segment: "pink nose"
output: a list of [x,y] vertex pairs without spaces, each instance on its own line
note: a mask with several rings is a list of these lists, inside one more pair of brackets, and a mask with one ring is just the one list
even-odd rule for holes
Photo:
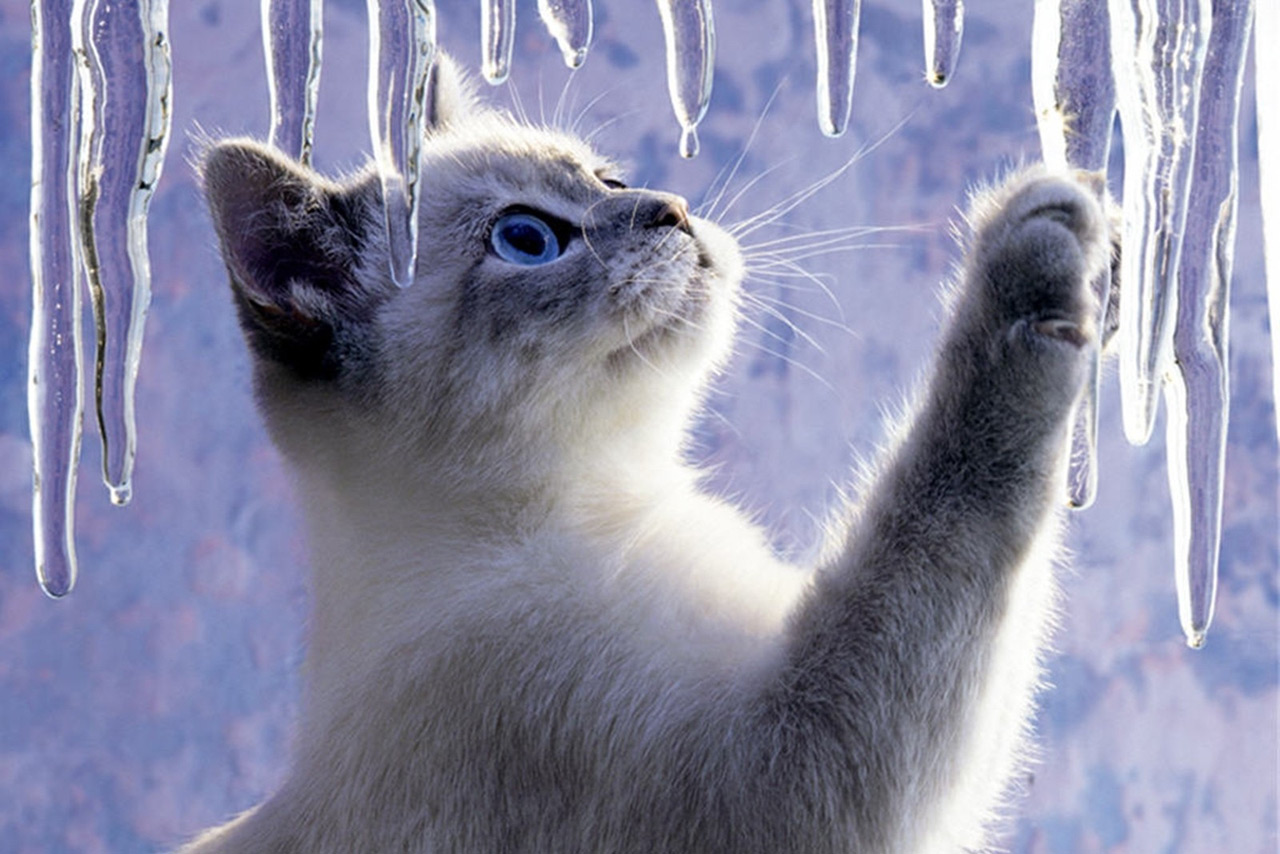
[[657,201],[648,223],[648,227],[673,227],[687,232],[691,232],[688,204],[684,198],[677,195],[663,193]]

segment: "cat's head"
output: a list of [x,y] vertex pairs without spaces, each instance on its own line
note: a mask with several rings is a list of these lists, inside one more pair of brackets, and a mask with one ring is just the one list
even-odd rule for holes
[[259,395],[276,437],[288,453],[306,445],[310,432],[359,427],[397,445],[505,446],[586,442],[634,431],[679,434],[710,373],[729,351],[741,265],[735,242],[715,226],[690,215],[685,201],[676,195],[627,187],[615,166],[571,134],[520,124],[508,115],[479,107],[450,61],[443,59],[431,77],[432,122],[424,141],[420,182],[418,259],[413,285],[402,290],[391,281],[380,183],[371,169],[341,181],[331,181],[256,142],[230,139],[210,146],[200,161],[204,184],[243,327],[256,363]]

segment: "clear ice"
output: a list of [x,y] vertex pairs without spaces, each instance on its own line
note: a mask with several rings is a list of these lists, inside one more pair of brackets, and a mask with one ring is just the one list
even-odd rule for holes
[[[1280,57],[1275,48],[1280,42],[1280,3],[1265,2],[1257,5],[1254,32],[1255,90],[1257,121],[1258,166],[1260,177],[1265,263],[1272,362],[1273,398],[1280,407],[1280,89],[1275,85],[1280,76]],[[1274,420],[1280,442],[1280,412]]]
[[556,42],[569,69],[578,69],[585,61],[592,35],[593,19],[591,0],[538,0],[538,8],[541,19]]
[[514,0],[482,0],[481,10],[482,54],[482,74],[489,83],[496,85],[505,82],[509,75],[514,45],[515,21],[515,7]]
[[271,120],[269,143],[305,164],[310,163],[316,103],[319,88],[322,46],[322,0],[261,0],[261,21]]
[[924,36],[924,46],[926,65],[926,80],[936,88],[942,88],[949,82],[955,71],[963,34],[964,16],[964,0],[923,0]]
[[1125,151],[1123,252],[1120,271],[1127,298],[1121,300],[1120,379],[1124,430],[1131,443],[1144,445],[1154,429],[1157,395],[1170,362],[1176,301],[1177,273],[1186,220],[1201,79],[1210,28],[1210,0],[1111,0],[1113,64]]
[[77,178],[80,249],[96,326],[95,401],[103,448],[103,476],[115,505],[129,502],[136,447],[135,389],[145,322],[151,298],[146,218],[167,150],[170,123],[171,65],[167,34],[168,0],[75,0],[72,37],[78,74],[80,133]]
[[1174,506],[1175,563],[1180,621],[1189,645],[1200,648],[1212,617],[1217,580],[1229,397],[1228,358],[1228,300],[1234,255],[1238,176],[1238,121],[1245,58],[1253,11],[1253,0],[1214,0],[1212,24],[1202,82],[1190,200],[1179,268],[1173,345],[1174,367],[1163,386],[1167,412],[1166,441],[1170,490]]
[[699,147],[696,129],[707,109],[712,89],[715,48],[714,22],[710,0],[657,0],[665,38],[668,88],[675,115],[682,129],[679,150],[682,157],[691,158],[696,155]]
[[33,449],[34,477],[33,502],[34,550],[37,575],[41,587],[50,597],[62,597],[73,588],[77,575],[74,536],[74,497],[81,436],[82,397],[78,244],[74,237],[75,207],[74,182],[77,100],[72,55],[71,3],[66,0],[33,0],[32,117],[32,186],[30,208],[30,256],[33,292],[28,371],[28,409]]
[[852,107],[852,93],[855,75],[861,0],[813,0],[813,8],[817,57],[817,101],[819,126],[823,134],[829,137],[840,137],[847,127]]
[[[1107,203],[1106,173],[1117,101],[1110,59],[1110,27],[1107,6],[1095,0],[1037,0],[1033,27],[1032,90],[1044,160],[1052,168],[1081,170],[1094,176],[1099,200]],[[1095,352],[1090,369],[1090,377],[1073,426],[1068,501],[1073,508],[1082,509],[1092,505],[1097,495],[1097,437],[1101,355]],[[1098,329],[1104,324],[1111,284],[1108,269],[1093,286],[1099,298]]]
[[419,156],[426,117],[426,84],[436,52],[435,15],[433,0],[368,0],[369,38],[368,112],[372,147],[382,190],[389,249],[391,277],[398,286],[406,287],[413,283],[417,248],[417,204]]

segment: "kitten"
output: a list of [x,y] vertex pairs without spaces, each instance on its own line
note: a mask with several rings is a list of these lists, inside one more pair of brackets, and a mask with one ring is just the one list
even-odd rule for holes
[[987,823],[1019,761],[1055,595],[1052,574],[1070,421],[1099,333],[1090,282],[1111,262],[1107,224],[1100,208],[1078,181],[1032,168],[973,202],[971,246],[932,373],[824,559],[808,574],[780,561],[744,514],[699,489],[699,474],[682,460],[682,440],[710,379],[729,353],[743,268],[734,240],[673,195],[624,187],[614,166],[577,139],[479,107],[447,60],[432,76],[433,123],[424,143],[417,282],[403,291],[390,283],[378,182],[370,173],[336,184],[249,140],[221,141],[203,155],[203,180],[254,365],[257,394],[271,434],[295,472],[308,523],[315,590],[302,717],[291,774],[268,801],[182,849],[189,854],[220,852],[554,852],[721,853],[950,852],[982,847]]

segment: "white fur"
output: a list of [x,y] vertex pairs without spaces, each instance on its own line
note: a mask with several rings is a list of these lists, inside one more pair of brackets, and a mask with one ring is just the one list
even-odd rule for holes
[[[352,234],[366,229],[350,290],[252,279],[256,235],[233,213],[254,207],[236,179],[260,171],[314,190],[312,212],[342,193],[376,212],[364,178],[339,188],[245,142],[212,151],[205,178],[236,289],[297,319],[331,323],[344,360],[320,381],[258,344],[258,387],[273,434],[296,470],[310,535],[314,599],[302,719],[291,776],[266,803],[183,848],[183,854],[282,852],[668,852],[931,854],[978,848],[1019,760],[1051,614],[1064,439],[1089,344],[1054,337],[1079,328],[1090,339],[1088,282],[1107,260],[1105,223],[1090,196],[1068,181],[1034,172],[1015,177],[975,215],[973,248],[938,362],[825,560],[812,571],[781,563],[760,530],[733,507],[703,492],[680,447],[707,378],[729,349],[741,263],[729,237],[702,220],[681,228],[592,223],[625,203],[651,220],[665,196],[595,186],[609,165],[576,140],[471,109],[445,116],[425,144],[423,250],[417,284],[401,293],[387,284],[375,215],[356,222]],[[538,272],[514,273],[485,251],[484,225],[511,203],[535,208],[585,228],[556,269],[595,271],[576,308],[543,327],[532,316],[492,329],[514,287],[543,288]],[[354,292],[373,308],[344,316],[338,305]],[[341,256],[342,232],[330,232],[323,255]],[[1047,289],[1024,311],[1018,288]],[[277,321],[241,311],[253,343],[255,324]]]

